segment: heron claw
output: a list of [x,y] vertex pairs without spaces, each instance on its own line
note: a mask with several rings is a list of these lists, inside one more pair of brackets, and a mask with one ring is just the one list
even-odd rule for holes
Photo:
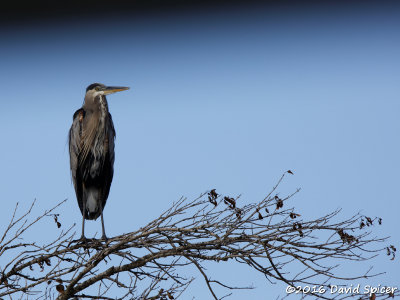
[[78,241],[78,242],[82,243],[86,243],[85,244],[89,241],[88,240],[83,234]]

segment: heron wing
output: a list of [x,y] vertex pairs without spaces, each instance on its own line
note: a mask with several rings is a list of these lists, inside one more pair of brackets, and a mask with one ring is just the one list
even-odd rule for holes
[[103,179],[102,202],[102,206],[104,209],[109,193],[111,184],[113,177],[113,168],[115,157],[114,145],[115,137],[116,136],[114,127],[111,114],[109,112],[108,124],[106,124],[106,142],[107,144],[105,148],[107,149],[106,156],[104,161],[103,170]]
[[82,178],[81,173],[79,169],[79,158],[82,148],[82,125],[83,119],[85,115],[85,111],[81,108],[74,113],[73,118],[73,122],[71,127],[69,131],[69,144],[70,164],[71,174],[76,194],[77,200],[81,211],[83,214],[83,201],[82,203],[83,189]]

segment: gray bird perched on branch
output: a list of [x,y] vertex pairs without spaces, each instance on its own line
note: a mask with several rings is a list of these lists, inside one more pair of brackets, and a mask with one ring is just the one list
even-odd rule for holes
[[115,131],[111,115],[109,112],[107,101],[105,96],[109,94],[130,89],[126,87],[106,86],[99,83],[93,83],[87,87],[83,106],[74,113],[73,118],[73,122],[69,132],[70,169],[78,203],[83,217],[82,222],[82,234],[81,239],[85,241],[84,229],[85,219],[95,220],[101,215],[102,229],[102,239],[106,239],[104,226],[103,211],[108,197],[113,176]]

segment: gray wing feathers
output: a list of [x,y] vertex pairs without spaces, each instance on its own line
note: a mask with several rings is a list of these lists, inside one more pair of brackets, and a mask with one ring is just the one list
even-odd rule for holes
[[108,134],[109,148],[110,161],[112,162],[112,166],[113,165],[115,158],[115,139],[116,135],[114,125],[113,123],[111,114],[109,114],[109,127],[110,129],[107,134]]
[[82,186],[78,182],[80,181],[78,171],[79,157],[81,150],[81,144],[82,124],[79,118],[82,118],[83,110],[81,109],[76,111],[73,118],[73,122],[69,132],[69,143],[70,163],[70,167],[72,179],[74,186],[79,206],[82,212]]
[[76,178],[76,173],[78,165],[78,158],[80,151],[80,139],[81,141],[80,133],[80,129],[81,125],[79,121],[77,116],[77,118],[75,118],[69,132],[69,143],[70,161],[70,165],[71,173],[73,178]]

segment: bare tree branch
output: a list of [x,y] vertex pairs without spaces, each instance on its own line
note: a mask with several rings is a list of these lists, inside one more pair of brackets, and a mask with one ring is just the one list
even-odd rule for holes
[[[74,240],[73,225],[64,231],[54,211],[67,200],[64,200],[29,223],[27,218],[35,203],[21,216],[17,217],[18,203],[0,241],[0,256],[7,257],[7,263],[1,268],[0,297],[9,296],[33,295],[41,299],[178,299],[194,279],[185,275],[195,268],[204,279],[210,293],[215,300],[227,297],[216,294],[215,285],[230,290],[253,287],[234,287],[218,279],[211,279],[204,266],[205,262],[240,263],[264,275],[269,282],[282,282],[291,287],[311,285],[329,289],[331,280],[346,282],[378,276],[369,269],[362,273],[349,276],[340,273],[337,266],[346,261],[362,262],[373,258],[383,251],[394,260],[396,249],[393,245],[378,247],[386,238],[371,237],[370,227],[381,222],[380,218],[373,219],[359,214],[338,222],[340,209],[312,220],[303,220],[297,210],[287,204],[299,190],[281,199],[276,192],[285,177],[285,172],[265,199],[255,203],[240,205],[240,197],[221,196],[213,189],[190,201],[185,198],[180,199],[158,217],[138,230],[110,238],[106,243],[93,239],[84,243]],[[39,245],[35,242],[23,241],[23,234],[46,217],[52,217],[60,231],[59,236],[48,244]],[[304,292],[304,296],[310,295],[324,299],[343,299],[355,296],[354,294],[336,295]],[[375,298],[399,295],[397,291],[392,294],[374,293]],[[369,299],[370,295],[356,295],[364,299]]]

